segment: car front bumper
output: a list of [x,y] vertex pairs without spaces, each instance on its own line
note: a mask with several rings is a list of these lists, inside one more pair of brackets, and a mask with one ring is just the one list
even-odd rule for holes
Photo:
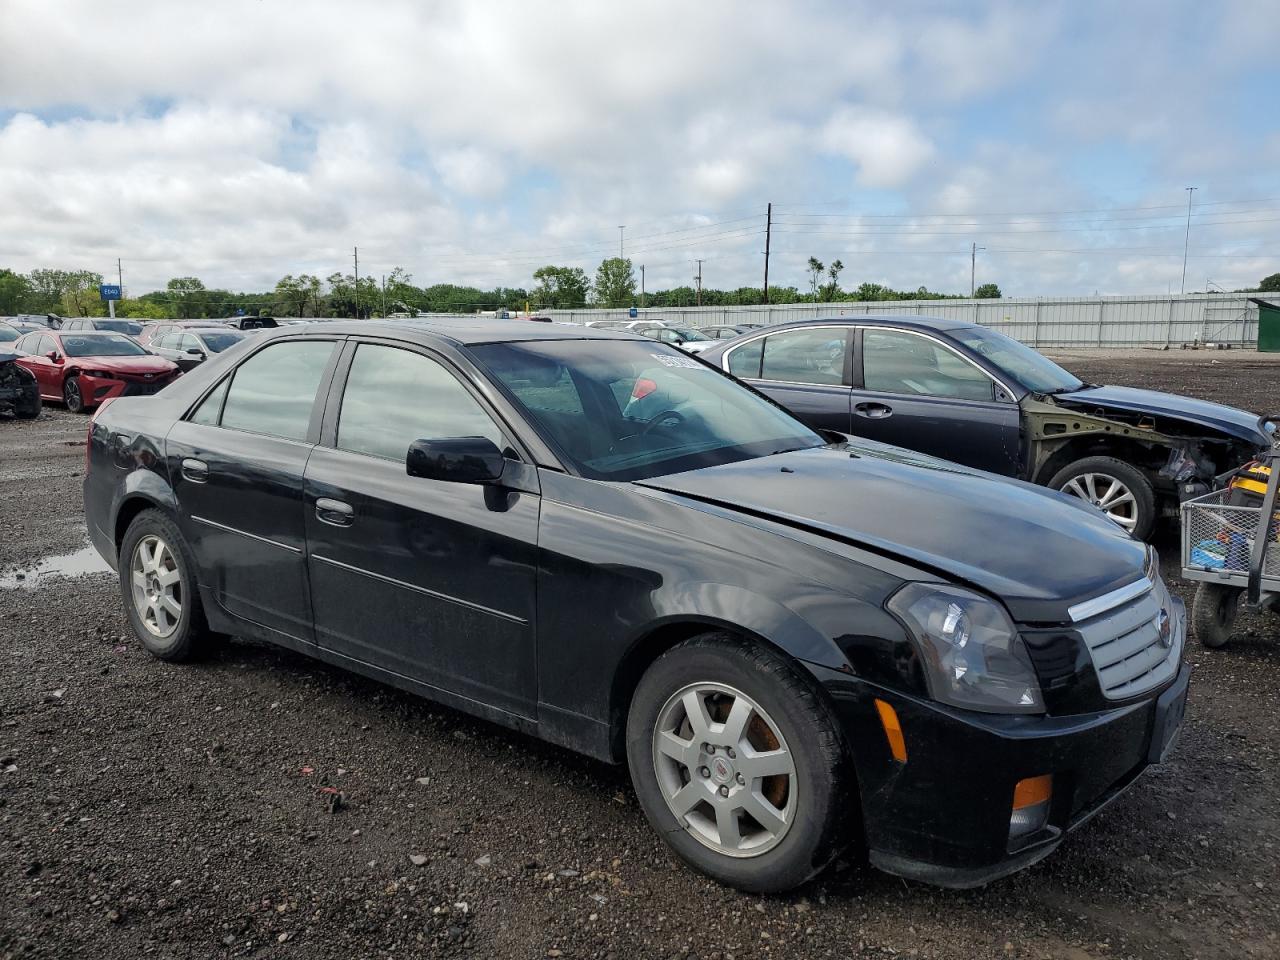
[[[963,888],[983,885],[1026,867],[1050,854],[1070,831],[1080,826],[1122,793],[1152,764],[1161,761],[1176,740],[1187,698],[1189,669],[1184,663],[1173,681],[1147,698],[1096,713],[1060,717],[995,715],[959,710],[816,668],[833,699],[852,749],[861,798],[863,830],[871,863],[890,873],[946,887]],[[1025,836],[1011,840],[1010,829],[1014,790],[1020,780],[1051,775],[1052,790],[1044,826]],[[874,700],[891,704],[899,718],[906,748],[906,762],[894,760]]]

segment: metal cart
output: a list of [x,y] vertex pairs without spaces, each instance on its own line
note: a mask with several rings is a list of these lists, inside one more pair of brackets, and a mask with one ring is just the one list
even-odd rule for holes
[[1276,511],[1277,489],[1280,485],[1280,414],[1261,417],[1258,426],[1273,437],[1271,450],[1259,457],[1259,462],[1271,468],[1266,491],[1259,506],[1228,504],[1231,491],[1228,486],[1181,504],[1181,541],[1182,577],[1198,582],[1192,613],[1193,630],[1202,644],[1216,649],[1228,643],[1242,596],[1250,603],[1280,613],[1280,524]]

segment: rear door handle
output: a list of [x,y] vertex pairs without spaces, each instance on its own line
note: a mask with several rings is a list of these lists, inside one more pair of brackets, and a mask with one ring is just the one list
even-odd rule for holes
[[181,461],[181,472],[183,477],[193,483],[206,483],[209,476],[209,466],[203,461],[191,458],[186,458]]
[[350,526],[354,519],[354,511],[351,505],[345,502],[329,498],[318,498],[316,502],[316,516],[319,521],[333,526],[344,527]]
[[886,404],[875,402],[863,402],[855,405],[854,409],[857,415],[867,418],[876,419],[881,419],[886,418],[892,415],[892,408]]

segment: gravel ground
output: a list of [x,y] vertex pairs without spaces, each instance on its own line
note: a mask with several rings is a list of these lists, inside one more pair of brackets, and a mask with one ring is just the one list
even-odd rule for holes
[[[1238,642],[1217,653],[1189,646],[1195,673],[1187,725],[1175,755],[1041,864],[980,891],[948,892],[895,880],[856,863],[841,863],[792,897],[752,897],[718,886],[675,863],[643,819],[624,773],[283,651],[235,641],[203,665],[171,666],[150,659],[130,636],[111,575],[98,573],[63,579],[31,573],[13,590],[17,569],[85,546],[80,491],[85,420],[49,406],[37,422],[0,423],[0,957],[475,957],[754,958],[899,956],[953,958],[1280,957],[1280,779],[1278,775],[1280,646],[1274,620],[1243,618]],[[1280,408],[1280,382],[1272,362],[1247,353],[1153,353],[1124,356],[1069,354],[1064,361],[1087,380],[1171,389],[1255,408]],[[1175,577],[1176,542],[1167,530],[1161,543],[1171,584],[1188,601],[1191,589]]]

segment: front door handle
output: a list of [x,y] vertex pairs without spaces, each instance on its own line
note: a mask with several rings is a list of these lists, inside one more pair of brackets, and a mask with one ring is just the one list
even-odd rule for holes
[[316,516],[319,521],[334,526],[343,527],[350,526],[354,519],[354,511],[351,505],[345,502],[329,498],[318,498],[316,502]]
[[860,416],[872,419],[881,419],[886,418],[892,415],[892,408],[885,404],[877,402],[861,402],[854,406],[855,413]]
[[192,483],[206,483],[209,476],[208,464],[203,461],[191,458],[184,458],[181,463],[181,472],[183,477]]

